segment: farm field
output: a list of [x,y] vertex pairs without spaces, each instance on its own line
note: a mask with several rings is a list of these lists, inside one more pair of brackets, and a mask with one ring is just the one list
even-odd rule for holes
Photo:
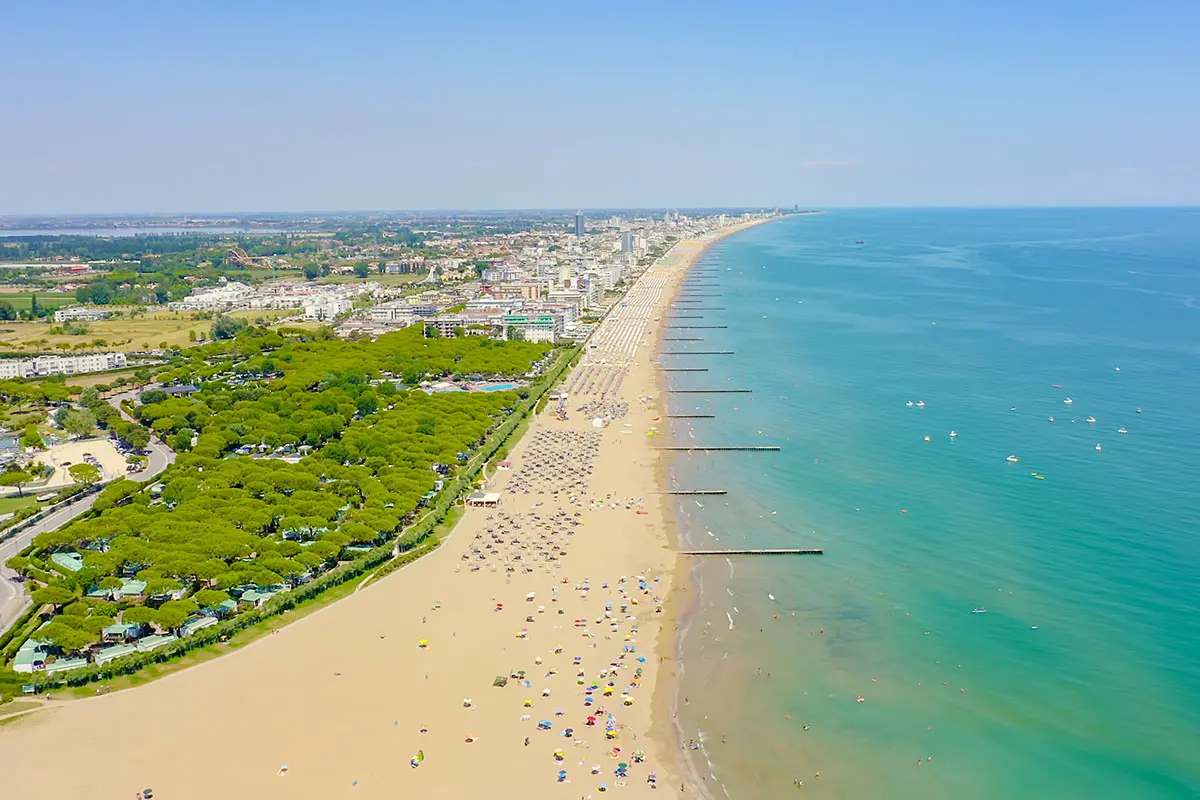
[[[194,331],[197,337],[210,335],[211,319],[197,319],[195,314],[166,311],[159,311],[132,319],[126,318],[87,323],[88,334],[83,335],[49,334],[50,328],[59,326],[54,323],[10,321],[0,322],[0,349],[44,351],[73,348],[78,345],[87,345],[99,339],[105,343],[92,349],[139,351],[162,347],[186,347],[194,343],[188,334]],[[249,312],[233,312],[231,316],[249,321],[259,318],[273,320],[287,316],[283,311],[253,311]]]

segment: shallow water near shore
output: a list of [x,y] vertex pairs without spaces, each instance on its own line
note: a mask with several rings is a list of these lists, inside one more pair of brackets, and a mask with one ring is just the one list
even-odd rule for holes
[[710,371],[669,375],[674,388],[752,388],[755,394],[694,394],[669,397],[671,413],[713,413],[717,419],[675,420],[672,431],[678,444],[781,444],[782,452],[682,454],[670,468],[679,488],[727,488],[728,496],[675,498],[682,536],[695,547],[822,547],[825,556],[707,558],[695,570],[702,596],[682,643],[681,728],[704,746],[692,754],[707,771],[709,794],[739,798],[794,796],[799,778],[806,794],[846,798],[1191,797],[1200,793],[1200,460],[1200,213],[1185,210],[842,211],[792,218],[739,233],[712,246],[697,263],[692,292],[716,292],[701,324],[730,327],[690,332],[705,341],[673,343],[672,350],[734,350],[735,356],[663,357]]

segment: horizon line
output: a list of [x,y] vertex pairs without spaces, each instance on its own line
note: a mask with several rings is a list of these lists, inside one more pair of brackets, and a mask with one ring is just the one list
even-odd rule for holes
[[[731,211],[754,212],[777,210],[784,214],[815,211],[918,210],[1200,210],[1200,203],[1194,204],[1013,204],[985,204],[839,205],[786,207],[778,205],[718,206],[600,206],[582,209],[583,213],[640,212],[727,212]],[[265,216],[326,215],[360,216],[381,214],[404,215],[431,215],[562,214],[569,217],[578,212],[561,207],[508,208],[348,209],[162,211],[0,212],[0,219],[49,219],[69,217],[115,218],[120,217],[239,216],[261,215]]]

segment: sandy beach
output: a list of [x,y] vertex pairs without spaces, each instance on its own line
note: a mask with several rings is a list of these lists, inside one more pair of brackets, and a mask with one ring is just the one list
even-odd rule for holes
[[654,358],[668,303],[680,278],[709,241],[681,243],[638,281],[589,341],[589,352],[562,385],[569,399],[548,405],[510,455],[511,467],[494,471],[487,490],[502,495],[498,508],[470,508],[442,548],[347,598],[237,652],[134,689],[81,700],[51,700],[50,707],[0,727],[5,791],[15,797],[130,798],[150,787],[155,798],[511,797],[584,798],[611,792],[630,797],[678,797],[683,779],[672,719],[676,615],[685,604],[667,505],[659,494],[663,456],[653,447],[667,443]]

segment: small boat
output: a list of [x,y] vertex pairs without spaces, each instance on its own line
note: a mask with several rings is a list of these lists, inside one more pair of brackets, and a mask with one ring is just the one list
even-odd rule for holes
[[1136,409],[1136,413],[1140,414],[1143,413],[1143,409],[1141,407],[1137,407]]
[[953,439],[957,437],[957,432],[953,430],[949,433],[949,437]]
[[769,593],[768,593],[767,597],[768,595],[769,600],[773,601],[775,600],[775,596],[773,594]]
[[1114,367],[1114,371],[1117,372],[1121,372],[1120,367]]
[[1014,455],[1009,455],[1006,460],[1011,463],[1017,463],[1019,462],[1019,458]]
[[1102,446],[1098,442],[1095,446],[1095,450],[1098,451],[1102,451]]
[[1096,419],[1092,416],[1090,416],[1086,418],[1086,422],[1092,424],[1096,423]]
[[1069,397],[1063,400],[1064,404],[1070,405],[1073,404],[1073,400]]
[[919,400],[915,403],[917,407],[921,408],[925,407],[925,402],[924,404],[923,400]]
[[911,401],[907,401],[905,405],[907,406],[905,407],[911,407],[915,404]]
[[1053,388],[1059,389],[1063,388],[1063,385],[1061,384],[1055,383],[1057,384],[1053,384]]
[[1052,423],[1056,420],[1055,419],[1052,415],[1051,417],[1048,417],[1048,421]]
[[1039,480],[1044,480],[1045,478],[1046,477],[1036,472],[1032,472],[1034,473],[1031,473],[1032,477]]
[[1128,430],[1123,427],[1118,429],[1117,433],[1124,435],[1128,434]]
[[982,614],[987,613],[987,609],[984,607],[980,607],[972,610],[972,614]]
[[929,435],[925,435],[922,439],[926,442],[930,442],[931,441],[931,437]]

